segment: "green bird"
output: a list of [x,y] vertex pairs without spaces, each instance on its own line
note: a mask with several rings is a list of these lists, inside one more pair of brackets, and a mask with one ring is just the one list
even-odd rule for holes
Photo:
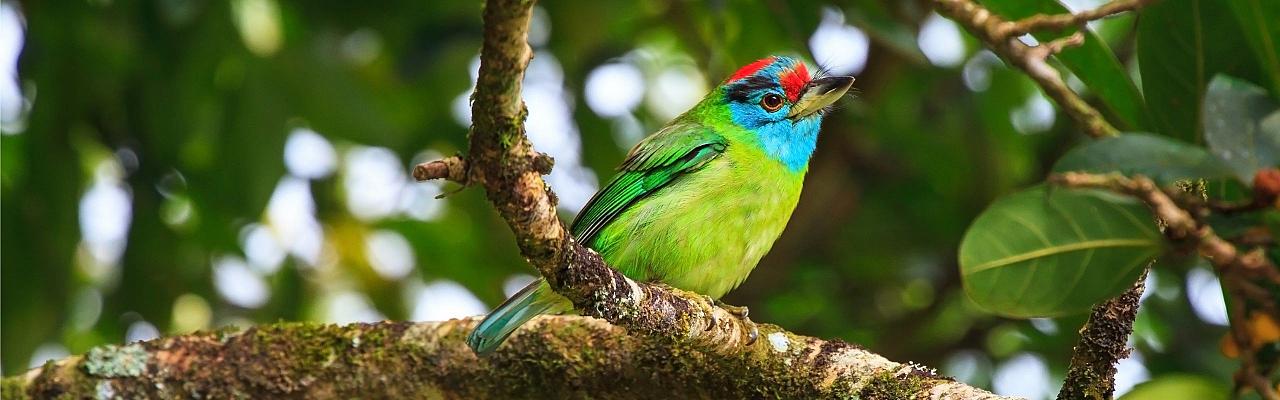
[[[717,299],[742,283],[780,235],[797,204],[825,110],[847,92],[855,79],[844,75],[812,79],[804,62],[785,56],[771,56],[742,67],[688,111],[636,145],[621,164],[618,174],[588,202],[569,228],[575,240],[597,251],[607,263],[633,280],[659,282]],[[516,328],[537,315],[571,312],[572,304],[539,279],[512,296],[488,315],[468,337],[468,344],[479,355],[494,351]]]

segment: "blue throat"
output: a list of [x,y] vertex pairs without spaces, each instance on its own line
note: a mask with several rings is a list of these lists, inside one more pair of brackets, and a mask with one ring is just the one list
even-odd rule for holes
[[[822,115],[815,115],[795,121],[786,118],[766,123],[755,118],[760,115],[750,112],[737,112],[740,110],[732,110],[731,115],[737,125],[747,127],[753,133],[758,144],[770,158],[783,163],[791,172],[799,172],[805,169],[815,149],[822,119]],[[738,108],[755,107],[741,104],[730,104],[731,109]],[[780,111],[784,113],[788,111],[788,107]]]

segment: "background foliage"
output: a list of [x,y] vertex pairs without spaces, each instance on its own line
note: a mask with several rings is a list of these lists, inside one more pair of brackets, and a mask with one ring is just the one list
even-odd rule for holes
[[[465,147],[467,96],[475,73],[480,34],[479,2],[388,1],[371,4],[261,0],[53,1],[3,3],[3,132],[0,141],[0,192],[3,244],[0,254],[0,365],[6,375],[91,346],[188,331],[279,320],[355,321],[389,319],[433,320],[480,313],[531,278],[507,231],[478,191],[409,182],[406,171],[413,164]],[[530,136],[558,161],[550,180],[569,219],[638,139],[684,109],[737,66],[772,53],[798,54],[837,73],[856,74],[858,93],[828,117],[799,207],[783,236],[747,282],[724,300],[752,307],[753,317],[805,334],[856,342],[896,360],[921,362],[975,385],[1036,397],[1056,391],[1084,314],[1026,320],[1002,318],[983,310],[963,292],[957,253],[967,227],[995,199],[1041,181],[1065,153],[1088,140],[1025,79],[920,1],[546,2],[538,7],[531,39],[537,54],[526,81]],[[1092,23],[1087,43],[1060,56],[1072,78],[1120,129],[1172,136],[1192,146],[1205,144],[1202,102],[1214,74],[1227,72],[1275,99],[1280,91],[1280,68],[1262,36],[1276,37],[1280,8],[1267,1],[1234,1],[1225,6],[1198,0],[1164,0],[1143,12]],[[1218,281],[1202,261],[1169,256],[1152,271],[1133,340],[1135,357],[1121,363],[1120,390],[1151,377],[1167,380],[1147,393],[1183,387],[1223,391],[1235,366],[1217,349],[1227,321]],[[1056,2],[984,1],[1011,18],[1064,9]],[[1206,165],[1204,170],[1230,176],[1235,166]],[[1066,5],[1076,10],[1099,3],[1081,0]],[[1147,150],[1139,136],[1121,139]]]

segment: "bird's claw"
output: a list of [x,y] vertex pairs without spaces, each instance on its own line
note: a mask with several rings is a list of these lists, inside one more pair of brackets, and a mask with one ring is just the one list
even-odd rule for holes
[[736,316],[743,325],[749,329],[747,345],[749,346],[755,343],[759,335],[758,327],[749,317],[749,308],[745,306],[735,306],[726,304],[717,300],[715,304],[719,307]]
[[[746,345],[750,346],[754,344],[758,338],[759,332],[757,325],[749,318],[745,312],[739,316],[740,322],[744,325],[749,329],[748,338]],[[745,311],[745,307],[742,309]]]
[[[710,313],[711,318],[711,322],[705,329],[705,331],[709,331],[720,324],[715,312]],[[716,300],[706,295],[702,295],[703,299],[709,304],[714,305],[718,303]]]
[[717,301],[716,305],[724,309],[730,313],[740,318],[745,319],[749,317],[749,308],[745,306],[736,306],[730,305]]

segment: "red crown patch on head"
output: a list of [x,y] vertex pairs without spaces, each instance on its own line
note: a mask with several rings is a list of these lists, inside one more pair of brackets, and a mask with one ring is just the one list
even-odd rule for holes
[[797,62],[796,66],[791,70],[782,73],[779,80],[787,98],[793,102],[797,100],[801,90],[811,80],[806,65],[802,62]]
[[742,79],[752,75],[761,69],[766,67],[775,61],[775,57],[770,57],[758,60],[741,68],[729,77],[725,82],[727,83]]

